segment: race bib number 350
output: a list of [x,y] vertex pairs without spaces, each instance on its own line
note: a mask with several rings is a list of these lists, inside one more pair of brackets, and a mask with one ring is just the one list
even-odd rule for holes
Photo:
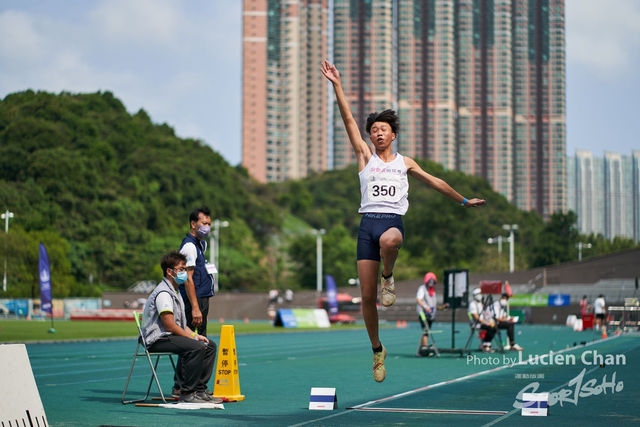
[[403,191],[402,190],[402,184],[401,177],[397,175],[386,175],[370,176],[367,187],[368,199],[374,202],[397,202],[401,199]]

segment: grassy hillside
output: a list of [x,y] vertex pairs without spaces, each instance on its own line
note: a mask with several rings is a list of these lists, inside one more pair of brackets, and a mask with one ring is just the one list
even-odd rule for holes
[[196,207],[205,204],[211,208],[213,217],[230,221],[230,227],[221,232],[226,263],[220,281],[234,287],[251,287],[261,284],[260,276],[265,274],[266,267],[261,265],[270,235],[281,228],[282,216],[276,204],[270,200],[269,189],[248,178],[244,170],[232,167],[217,153],[200,141],[176,137],[172,128],[164,124],[155,126],[143,109],[132,116],[110,92],[81,95],[37,93],[28,91],[7,96],[0,104],[0,206],[15,213],[6,242],[10,266],[8,295],[29,295],[34,291],[38,241],[44,242],[50,252],[54,292],[57,296],[95,294],[90,282],[120,289],[142,279],[160,277],[158,258],[169,249],[176,249],[188,229],[188,215]]

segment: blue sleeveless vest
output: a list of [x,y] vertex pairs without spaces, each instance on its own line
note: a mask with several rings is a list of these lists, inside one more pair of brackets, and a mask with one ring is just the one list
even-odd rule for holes
[[[194,268],[193,279],[197,298],[214,296],[213,280],[212,277],[208,273],[206,267],[206,260],[204,255],[204,251],[206,248],[206,243],[199,240],[191,234],[187,234],[181,244],[180,251],[186,243],[190,242],[194,244],[197,252],[196,259],[196,264]],[[179,285],[179,290],[185,302],[189,301],[186,292],[184,283],[183,285]]]

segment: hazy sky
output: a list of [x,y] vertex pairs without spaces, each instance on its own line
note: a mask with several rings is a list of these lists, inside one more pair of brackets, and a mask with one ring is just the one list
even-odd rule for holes
[[[10,93],[32,89],[58,93],[62,91],[81,92],[112,91],[132,113],[143,107],[156,123],[169,123],[180,137],[192,137],[205,141],[234,165],[241,162],[241,98],[242,0],[209,1],[205,0],[0,0],[0,100]],[[640,0],[566,0],[567,90],[567,153],[573,156],[576,148],[587,149],[601,157],[606,150],[629,155],[632,149],[640,149]]]

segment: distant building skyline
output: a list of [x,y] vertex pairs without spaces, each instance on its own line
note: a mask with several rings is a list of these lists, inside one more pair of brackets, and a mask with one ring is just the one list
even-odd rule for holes
[[[411,157],[430,159],[451,170],[457,170],[487,179],[494,189],[521,209],[536,211],[546,219],[553,212],[566,210],[565,179],[565,57],[564,0],[343,0],[323,1],[245,0],[243,116],[243,164],[255,178],[263,182],[302,178],[311,172],[344,167],[356,161],[336,104],[327,111],[322,100],[331,88],[317,71],[318,64],[329,51],[333,52],[333,61],[341,73],[346,96],[364,139],[369,140],[363,127],[369,113],[394,108],[400,117],[400,130],[397,140],[398,151]],[[316,39],[320,45],[315,54],[308,52],[313,32],[308,29],[325,29]],[[316,14],[316,25],[307,29],[311,21],[303,19],[316,4],[325,12]],[[260,10],[266,22],[256,34],[251,22]],[[325,117],[330,117],[330,130],[323,126]],[[257,42],[262,53],[255,56]],[[325,36],[328,28],[333,28],[330,37]],[[310,140],[308,131],[315,132]]]
[[398,105],[402,132],[398,140],[398,150],[411,156],[431,159],[448,168],[483,177],[492,183],[493,188],[523,210],[537,210],[545,219],[552,212],[566,209],[564,151],[566,144],[564,1],[493,0],[425,1],[399,0],[398,6],[397,81]]
[[604,157],[595,156],[588,150],[576,150],[576,155],[567,157],[567,180],[568,210],[574,211],[578,217],[577,227],[581,234],[600,234],[610,240],[616,237],[626,237],[640,242],[640,150],[632,150],[631,156],[605,150]]

